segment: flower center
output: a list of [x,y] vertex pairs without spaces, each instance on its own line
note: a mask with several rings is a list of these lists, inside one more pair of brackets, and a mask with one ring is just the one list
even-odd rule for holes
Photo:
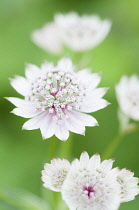
[[89,198],[90,198],[94,195],[96,191],[94,190],[94,186],[85,186],[83,187],[84,195],[85,193],[88,197]]
[[66,118],[66,110],[78,109],[79,111],[79,102],[83,101],[84,95],[84,90],[85,88],[78,84],[78,81],[74,73],[67,73],[60,71],[56,71],[54,72],[49,72],[44,74],[40,77],[37,77],[31,84],[31,93],[28,98],[28,100],[35,101],[37,102],[37,106],[36,109],[39,110],[43,111],[47,111],[51,114],[52,114],[53,119],[57,120],[58,123],[63,123],[64,118]]

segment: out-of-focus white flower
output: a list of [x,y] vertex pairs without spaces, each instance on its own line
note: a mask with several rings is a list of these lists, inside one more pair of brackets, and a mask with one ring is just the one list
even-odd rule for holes
[[32,40],[39,46],[47,51],[49,51],[54,54],[60,54],[62,51],[63,46],[62,46],[63,44],[61,40],[60,31],[58,27],[55,23],[49,23],[47,24],[42,28],[37,30],[35,30],[32,34]]
[[121,187],[121,202],[127,202],[135,199],[135,196],[139,194],[139,189],[138,182],[139,184],[139,179],[135,177],[133,177],[134,175],[134,173],[128,170],[124,169],[122,169],[119,174],[117,179]]
[[74,13],[63,14],[59,14],[55,15],[54,22],[46,24],[42,29],[37,30],[32,33],[32,38],[35,43],[46,50],[51,51],[49,52],[57,54],[62,52],[63,45],[64,45],[75,51],[80,51],[78,52],[85,51],[91,49],[95,47],[103,41],[109,32],[111,27],[111,22],[108,20],[102,20],[98,17],[100,16],[92,15],[88,15],[80,16],[76,13],[72,12]]
[[69,131],[80,134],[84,135],[85,131],[85,126],[94,126],[98,125],[96,119],[91,116],[84,113],[83,112],[89,113],[94,112],[105,107],[109,104],[106,100],[102,99],[103,95],[107,92],[107,88],[96,88],[99,83],[101,79],[100,74],[95,73],[93,74],[87,69],[82,70],[78,72],[74,72],[74,66],[69,58],[64,58],[59,61],[57,66],[54,66],[53,63],[45,63],[39,69],[37,66],[30,64],[27,65],[25,73],[26,78],[18,76],[11,80],[11,84],[15,90],[19,93],[24,96],[24,99],[10,97],[6,98],[17,107],[11,112],[17,115],[26,118],[32,118],[23,125],[23,129],[31,130],[40,128],[43,138],[44,139],[49,138],[54,135],[59,139],[64,141],[68,139],[69,135]]
[[75,51],[79,51],[79,52],[88,50],[95,47],[103,41],[109,32],[111,27],[111,22],[108,20],[103,20],[103,21],[98,17],[100,16],[92,15],[88,15],[80,16],[76,13],[70,13],[65,15],[61,14],[57,14],[55,17],[55,22],[60,29],[63,42],[66,45],[70,48]]
[[139,120],[139,78],[135,75],[134,75],[129,78],[127,76],[123,76],[120,81],[119,84],[117,84],[116,88],[116,92],[117,98],[121,111],[130,118],[134,120]]
[[51,160],[51,164],[45,164],[44,166],[44,170],[42,172],[42,181],[44,182],[43,186],[49,189],[57,192],[61,191],[61,189],[63,182],[65,179],[70,168],[70,163],[67,161],[69,160],[63,159],[62,160],[58,158],[57,159],[53,159]]
[[85,210],[83,209],[92,210],[101,210],[99,209],[108,210],[117,210],[120,204],[120,186],[118,182],[117,181],[117,177],[119,173],[119,169],[117,168],[112,169],[113,161],[112,159],[108,160],[104,160],[103,162],[100,161],[100,157],[98,154],[94,155],[89,159],[87,152],[83,152],[81,155],[80,160],[77,160],[73,161],[69,172],[62,186],[62,190],[61,191],[63,199],[66,203],[68,206],[70,210]]

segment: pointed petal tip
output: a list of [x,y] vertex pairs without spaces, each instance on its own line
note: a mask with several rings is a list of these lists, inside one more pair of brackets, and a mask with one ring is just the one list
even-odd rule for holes
[[112,104],[113,103],[111,103],[107,101],[106,102],[106,106],[108,106]]
[[85,131],[85,130],[81,132],[83,133],[79,133],[84,136],[85,136]]
[[24,63],[26,67],[27,66],[31,64],[27,62],[26,62]]
[[110,88],[111,87],[105,87],[105,89],[107,92]]
[[97,74],[101,77],[103,74],[103,72],[98,72]]
[[80,158],[84,156],[85,155],[89,157],[89,154],[85,151],[83,151],[80,156]]
[[115,158],[111,158],[112,161],[115,162]]
[[99,153],[95,153],[93,156],[100,158],[101,161],[100,153],[99,155]]
[[88,154],[84,149],[81,154]]
[[99,126],[99,123],[97,121],[94,126]]
[[61,139],[61,141],[65,142],[69,139]]
[[85,136],[85,132],[81,134],[83,135],[84,136]]
[[22,126],[22,130],[26,130],[28,129],[24,126]]
[[42,136],[42,140],[45,140],[46,139],[45,136]]
[[13,80],[13,78],[8,78],[9,81]]
[[99,153],[95,153],[94,155],[96,156],[100,156]]
[[5,99],[9,101],[9,98],[11,97],[2,97]]

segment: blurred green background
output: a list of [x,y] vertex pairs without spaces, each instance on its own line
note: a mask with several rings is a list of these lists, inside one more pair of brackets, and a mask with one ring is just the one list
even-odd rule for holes
[[[69,0],[0,0],[0,87],[0,164],[0,200],[2,200],[2,193],[3,189],[9,189],[12,197],[15,189],[20,189],[25,190],[38,196],[42,195],[42,182],[40,178],[40,172],[43,168],[44,163],[50,161],[49,157],[50,149],[50,140],[42,140],[39,130],[29,131],[22,131],[21,128],[26,119],[15,116],[9,112],[13,109],[13,105],[7,101],[2,97],[9,96],[19,96],[9,84],[8,78],[18,75],[24,76],[24,64],[27,62],[40,65],[45,59],[56,62],[57,58],[44,51],[31,42],[30,35],[33,30],[41,27],[47,22],[52,21],[53,17],[56,12],[65,12],[76,11],[80,14],[98,14],[103,18],[108,18],[113,22],[111,31],[103,43],[87,54],[91,59],[90,65],[94,72],[103,72],[101,86],[111,87],[105,98],[112,103],[110,106],[93,114],[99,122],[100,126],[86,129],[86,137],[74,134],[72,141],[72,157],[78,157],[83,150],[89,151],[90,156],[97,152],[102,154],[104,150],[117,133],[118,129],[117,109],[118,107],[115,95],[114,86],[119,80],[121,76],[125,74],[130,75],[135,73],[139,75],[139,4],[138,0]],[[135,176],[139,177],[139,130],[126,136],[113,155],[116,159],[115,166],[125,167],[135,172]],[[121,205],[120,210],[135,210],[139,209],[139,196],[134,201],[127,203]],[[5,201],[0,201],[0,210],[22,209],[11,204],[8,206]],[[65,152],[56,155],[67,158]],[[58,148],[63,144],[69,144],[57,141]],[[69,50],[69,54],[72,58],[73,56]],[[40,210],[45,209],[44,207],[39,207]],[[47,189],[45,192],[47,197]],[[32,210],[33,208],[27,208]]]

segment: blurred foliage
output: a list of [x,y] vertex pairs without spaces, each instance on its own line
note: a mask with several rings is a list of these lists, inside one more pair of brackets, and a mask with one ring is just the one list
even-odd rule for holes
[[50,208],[46,201],[31,193],[29,193],[24,190],[24,191],[19,190],[15,190],[11,189],[13,190],[1,190],[0,193],[0,209],[3,210],[45,210],[50,210]]
[[[0,91],[0,153],[0,165],[1,169],[0,178],[0,186],[12,189],[19,188],[29,191],[36,195],[41,196],[42,181],[40,180],[41,172],[44,163],[50,161],[49,157],[50,147],[50,140],[42,141],[39,130],[29,131],[22,131],[21,128],[25,120],[10,113],[14,106],[3,98],[5,96],[19,96],[10,86],[8,78],[17,74],[24,75],[24,64],[27,62],[40,65],[45,59],[56,62],[58,59],[34,45],[30,39],[30,35],[33,30],[42,26],[53,19],[53,15],[57,12],[65,12],[76,11],[80,14],[98,14],[103,18],[109,18],[113,23],[112,28],[110,33],[104,42],[92,51],[86,53],[85,55],[90,61],[88,65],[93,68],[93,72],[103,72],[101,85],[111,87],[105,98],[113,104],[105,109],[93,114],[99,122],[100,126],[86,129],[86,136],[73,135],[72,150],[72,157],[78,157],[83,150],[87,150],[91,156],[97,152],[102,153],[111,140],[117,133],[118,129],[117,110],[117,105],[114,88],[115,85],[123,74],[131,75],[135,73],[139,75],[139,63],[138,59],[139,45],[139,4],[138,0],[84,0],[69,1],[61,0],[0,0],[0,73],[1,71],[0,82],[1,86]],[[113,155],[116,159],[115,166],[126,167],[135,172],[135,175],[139,177],[139,170],[138,163],[139,155],[138,151],[139,145],[139,130],[126,136],[117,150]],[[139,197],[136,200],[128,203],[122,204],[120,210],[135,210],[139,209]],[[21,209],[18,207],[8,206],[12,204],[5,204],[5,201],[0,201],[0,209],[4,210],[17,209]],[[20,193],[15,194],[11,189],[11,198],[22,197]],[[68,54],[74,59],[75,63],[78,63],[74,54],[69,51]],[[58,148],[64,143],[56,140]],[[61,152],[57,152],[56,156],[65,157]],[[65,144],[65,147],[68,143],[69,139]]]

